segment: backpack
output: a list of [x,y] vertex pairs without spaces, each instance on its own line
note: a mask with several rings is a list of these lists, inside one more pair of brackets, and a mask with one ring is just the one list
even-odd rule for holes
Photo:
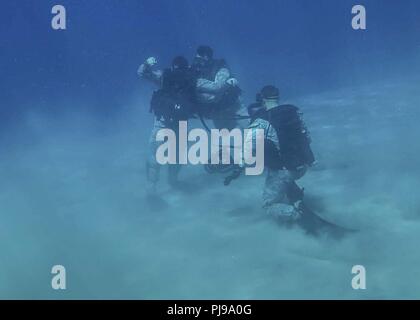
[[154,113],[156,117],[163,118],[165,122],[170,123],[186,120],[191,117],[194,112],[195,84],[195,78],[190,70],[171,70],[169,69],[164,72],[162,79],[162,87],[153,93],[150,106],[150,111]]
[[311,165],[315,162],[315,158],[310,146],[311,140],[298,108],[292,105],[282,105],[264,112],[260,117],[270,123],[276,131],[279,140],[280,152],[274,146],[272,141],[266,141],[266,163],[269,168],[278,169],[285,168],[289,170],[293,170],[303,165]]

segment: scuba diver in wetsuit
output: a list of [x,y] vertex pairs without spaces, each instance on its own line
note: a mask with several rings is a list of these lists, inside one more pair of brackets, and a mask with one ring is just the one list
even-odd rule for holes
[[[157,141],[156,136],[160,129],[171,129],[175,132],[178,132],[179,121],[184,121],[189,119],[193,115],[195,107],[195,92],[196,78],[185,57],[179,56],[173,59],[171,68],[163,70],[153,70],[153,66],[157,63],[156,59],[153,57],[148,58],[138,69],[138,75],[142,78],[146,79],[160,86],[160,89],[154,92],[151,102],[150,111],[154,113],[155,117],[152,131],[149,142],[149,154],[146,163],[147,187],[147,192],[150,196],[156,193],[156,189],[160,174],[160,169],[161,165],[156,161],[156,152],[159,146],[163,142]],[[178,186],[178,174],[180,170],[180,165],[169,165],[168,183],[172,186]]]
[[212,119],[215,127],[218,129],[226,129],[230,130],[239,126],[236,118],[238,111],[241,107],[240,97],[241,93],[241,89],[239,88],[237,79],[233,77],[227,63],[222,59],[215,59],[213,56],[213,50],[208,46],[199,46],[191,67],[196,73],[197,79],[196,88],[197,112],[204,118]]
[[[303,211],[302,205],[303,191],[296,183],[306,172],[308,167],[312,165],[315,161],[310,145],[311,141],[309,135],[298,108],[288,104],[282,106],[279,102],[279,90],[272,85],[264,87],[257,96],[258,101],[247,108],[251,119],[249,127],[249,133],[245,138],[244,146],[251,145],[248,141],[255,141],[255,129],[264,129],[264,163],[267,173],[263,194],[263,207],[267,213],[278,218],[282,222],[296,222],[302,217]],[[225,186],[233,180],[239,177],[244,167],[240,165],[230,176],[225,179]]]

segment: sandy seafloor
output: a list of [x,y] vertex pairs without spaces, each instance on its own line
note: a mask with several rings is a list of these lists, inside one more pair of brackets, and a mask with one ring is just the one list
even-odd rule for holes
[[[122,116],[108,129],[86,114],[69,113],[53,120],[42,114],[28,112],[10,136],[3,138],[3,150],[0,154],[0,298],[32,298],[181,299],[318,299],[420,298],[420,169],[418,160],[420,152],[419,100],[418,82],[411,79],[396,85],[386,81],[307,96],[291,101],[301,107],[312,136],[318,165],[300,181],[312,203],[325,218],[360,231],[340,240],[324,237],[314,238],[297,229],[283,229],[265,216],[261,208],[263,177],[243,177],[227,188],[222,185],[222,176],[207,175],[201,167],[188,167],[182,171],[181,178],[195,185],[189,192],[171,190],[166,184],[166,170],[162,170],[161,194],[169,206],[155,211],[145,202],[145,158],[150,126],[140,125],[138,119],[149,116],[137,100],[121,110]],[[51,265],[64,264],[67,272],[67,290],[58,292],[51,289]],[[367,271],[367,290],[357,292],[351,288],[351,266],[363,264]]]

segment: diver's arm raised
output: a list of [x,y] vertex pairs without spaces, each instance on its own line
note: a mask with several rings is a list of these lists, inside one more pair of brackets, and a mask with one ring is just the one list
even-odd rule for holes
[[160,85],[162,80],[162,76],[163,74],[162,70],[152,70],[153,66],[157,64],[157,60],[153,57],[149,57],[143,64],[141,64],[137,71],[137,73],[139,77],[150,81],[158,85]]

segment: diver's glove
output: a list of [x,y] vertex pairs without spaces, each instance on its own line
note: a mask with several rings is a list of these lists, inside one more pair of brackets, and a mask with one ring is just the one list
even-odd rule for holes
[[239,83],[237,79],[235,78],[231,78],[227,80],[226,79],[226,83],[231,86],[238,86]]
[[157,64],[157,59],[154,57],[150,57],[146,59],[146,61],[142,64],[141,64],[137,71],[138,76],[143,76],[146,72],[150,72],[151,71],[150,68]]
[[151,67],[152,67],[157,64],[157,59],[154,57],[149,57],[148,59],[147,57],[145,64],[146,64]]
[[224,179],[224,185],[227,186],[234,180],[235,180],[240,177],[241,174],[244,169],[243,167],[239,166],[236,167],[231,174]]

